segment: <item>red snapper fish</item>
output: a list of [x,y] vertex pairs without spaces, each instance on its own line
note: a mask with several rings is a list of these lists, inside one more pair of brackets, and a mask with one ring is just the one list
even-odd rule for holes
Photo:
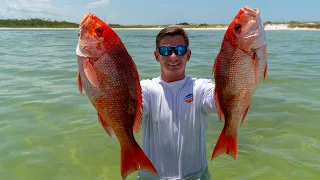
[[243,6],[229,25],[224,36],[220,50],[215,60],[213,68],[214,73],[215,87],[214,93],[216,108],[220,121],[224,118],[225,122],[224,126],[214,149],[211,160],[220,155],[225,154],[229,154],[235,159],[237,159],[238,153],[238,126],[241,119],[241,124],[242,124],[246,116],[254,94],[258,86],[261,79],[265,80],[267,72],[266,41],[264,29],[262,22],[260,18],[260,13],[259,9],[251,9],[247,6]]
[[118,35],[106,24],[94,14],[88,13],[83,17],[79,27],[80,31],[78,34],[79,38],[76,52],[78,64],[78,84],[80,93],[84,89],[91,103],[97,111],[98,118],[101,124],[110,137],[115,134],[119,142],[121,150],[121,175],[124,180],[131,173],[140,169],[151,173],[157,175],[156,169],[135,140],[133,132],[139,132],[141,124],[142,104],[142,95],[138,72],[135,64]]

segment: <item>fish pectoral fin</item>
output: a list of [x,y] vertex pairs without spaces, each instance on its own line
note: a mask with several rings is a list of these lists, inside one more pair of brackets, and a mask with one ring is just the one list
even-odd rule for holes
[[113,132],[112,128],[108,125],[107,121],[102,118],[99,114],[98,112],[98,119],[100,123],[103,127],[107,134],[111,137],[113,133]]
[[222,119],[224,116],[224,114],[221,108],[221,107],[218,96],[218,89],[216,88],[214,89],[214,93],[215,99],[214,97],[215,101],[216,108],[219,118],[219,120],[222,121]]
[[97,76],[95,71],[92,65],[89,60],[90,59],[86,59],[85,61],[84,59],[83,65],[84,71],[86,76],[89,81],[95,88],[99,89],[99,84]]
[[82,93],[82,88],[83,90],[82,83],[80,73],[79,71],[78,73],[77,78],[78,88],[81,95]]

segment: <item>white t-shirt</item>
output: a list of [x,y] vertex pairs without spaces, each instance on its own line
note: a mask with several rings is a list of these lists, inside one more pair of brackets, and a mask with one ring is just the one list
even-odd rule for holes
[[208,168],[206,152],[206,140],[207,116],[211,113],[216,112],[214,100],[214,82],[210,79],[197,79],[186,76],[183,80],[167,83],[159,77],[148,80],[141,80],[142,93],[143,97],[143,112],[142,133],[143,149],[157,170],[159,177],[153,175],[144,171],[139,171],[138,179],[144,179],[144,177],[148,179],[177,179],[200,176]]

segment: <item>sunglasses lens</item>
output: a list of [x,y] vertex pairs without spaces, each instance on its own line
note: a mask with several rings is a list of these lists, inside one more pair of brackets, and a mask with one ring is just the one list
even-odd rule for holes
[[[168,48],[166,46],[163,46],[159,47],[159,53],[163,56],[168,56],[169,54]],[[172,50],[171,51],[172,53]]]
[[176,54],[180,56],[184,55],[184,53],[185,55],[187,51],[187,47],[185,46],[177,46],[176,49]]
[[181,46],[183,45],[174,47],[160,46],[159,49],[159,53],[163,56],[169,56],[171,55],[173,50],[174,50],[176,55],[181,56],[185,54],[186,54],[187,50],[187,46]]

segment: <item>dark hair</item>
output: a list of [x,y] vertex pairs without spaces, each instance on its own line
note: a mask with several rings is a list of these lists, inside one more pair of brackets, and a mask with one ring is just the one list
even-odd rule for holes
[[185,44],[188,48],[189,44],[189,41],[187,33],[185,32],[183,28],[179,27],[171,26],[169,26],[165,28],[160,31],[156,37],[156,49],[160,46],[160,42],[165,36],[169,36],[182,35],[184,39]]

